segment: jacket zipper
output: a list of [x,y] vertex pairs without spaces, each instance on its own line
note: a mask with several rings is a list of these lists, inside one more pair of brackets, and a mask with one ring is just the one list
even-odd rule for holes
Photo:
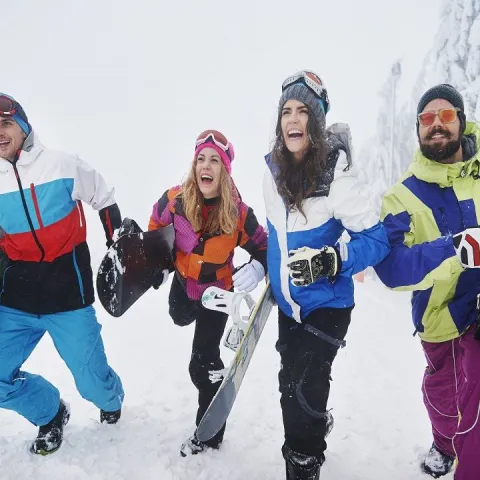
[[18,152],[13,163],[14,172],[16,177],[17,183],[18,184],[22,202],[27,219],[29,226],[33,236],[35,242],[41,253],[40,263],[44,260],[45,255],[45,251],[38,238],[29,212],[22,185],[17,168],[16,163],[19,157],[19,153]]

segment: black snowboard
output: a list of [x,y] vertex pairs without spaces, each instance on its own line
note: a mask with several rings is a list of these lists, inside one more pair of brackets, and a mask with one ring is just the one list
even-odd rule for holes
[[174,228],[170,226],[147,232],[143,232],[136,222],[130,219],[125,219],[120,230],[118,239],[108,250],[99,268],[96,283],[99,300],[108,313],[115,317],[120,317],[151,287],[155,285],[162,278],[161,273],[164,269],[173,270],[172,252],[174,239]]

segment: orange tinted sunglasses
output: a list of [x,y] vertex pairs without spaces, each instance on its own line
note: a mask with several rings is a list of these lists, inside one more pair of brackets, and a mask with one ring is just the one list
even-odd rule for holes
[[419,124],[424,127],[428,127],[432,125],[435,121],[435,117],[438,116],[441,123],[445,124],[452,123],[457,119],[457,112],[461,110],[458,108],[448,108],[444,109],[441,109],[437,111],[427,111],[419,114],[418,117]]

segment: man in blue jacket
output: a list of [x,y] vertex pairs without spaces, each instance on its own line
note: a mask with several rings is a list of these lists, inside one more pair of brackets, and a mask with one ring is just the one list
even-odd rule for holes
[[40,144],[21,105],[8,95],[0,94],[0,215],[1,237],[0,242],[2,287],[0,294],[0,407],[15,411],[40,428],[31,448],[32,453],[44,455],[55,452],[61,446],[64,428],[70,417],[68,405],[61,400],[59,391],[44,378],[21,370],[22,366],[46,332],[50,335],[58,352],[72,373],[79,393],[100,408],[100,421],[112,424],[117,422],[120,416],[124,394],[120,378],[108,365],[98,323],[93,306],[94,292],[89,250],[86,241],[86,225],[82,202],[89,204],[98,211],[107,236],[107,245],[111,244],[113,231],[121,225],[120,212],[115,202],[112,189],[107,188],[103,177],[79,158],[49,149]]

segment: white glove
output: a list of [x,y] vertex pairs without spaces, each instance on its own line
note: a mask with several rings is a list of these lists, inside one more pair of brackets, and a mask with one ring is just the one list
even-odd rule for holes
[[453,241],[455,250],[460,261],[465,268],[480,268],[480,227],[472,227],[474,228],[469,228],[453,236]]
[[265,271],[263,265],[255,259],[250,260],[252,261],[243,266],[234,274],[232,278],[235,289],[241,292],[250,292],[256,288],[258,284],[265,276]]
[[327,245],[320,249],[313,249],[309,247],[303,247],[289,252],[291,255],[287,263],[292,284],[298,287],[303,286],[307,286],[319,279],[327,277],[332,279],[341,269],[341,260],[340,255],[336,249]]

